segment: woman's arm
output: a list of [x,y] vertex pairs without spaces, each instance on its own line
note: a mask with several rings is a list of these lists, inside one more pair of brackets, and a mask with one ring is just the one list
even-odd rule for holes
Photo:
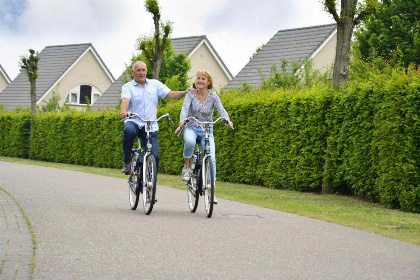
[[180,116],[180,125],[190,114],[191,105],[192,99],[192,95],[189,91],[185,96],[185,97],[181,111]]
[[216,108],[218,112],[220,117],[227,119],[229,122],[228,128],[230,126],[232,128],[233,128],[233,124],[230,120],[229,116],[227,112],[223,106],[219,97],[216,93],[215,95],[216,99],[215,97],[214,105]]
[[227,112],[223,106],[219,96],[216,94],[214,94],[215,97],[214,102],[214,106],[217,110],[219,114],[219,116],[228,120],[230,120],[229,116]]

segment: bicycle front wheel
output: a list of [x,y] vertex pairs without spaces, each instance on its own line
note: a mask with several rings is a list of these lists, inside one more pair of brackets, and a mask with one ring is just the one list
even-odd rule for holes
[[131,170],[132,175],[130,176],[128,181],[129,185],[129,198],[130,206],[132,210],[136,210],[136,209],[138,205],[140,189],[141,188],[140,181],[140,177],[139,170],[140,170],[139,166],[134,167],[135,160],[136,160],[134,155],[132,158]]
[[142,191],[143,199],[143,203],[145,214],[148,215],[151,213],[155,202],[156,185],[157,177],[157,169],[155,157],[151,154],[146,158],[145,167],[145,182],[143,185],[143,193]]
[[207,156],[205,160],[203,168],[204,168],[204,176],[203,185],[204,197],[206,214],[209,219],[212,215],[213,210],[214,194],[214,175],[213,164],[210,156]]
[[[195,212],[197,208],[199,199],[198,184],[197,179],[199,175],[200,177],[200,173],[199,169],[194,169],[191,175],[190,181],[188,183],[188,200],[189,208],[192,213],[196,213]],[[190,160],[190,165],[191,167],[194,162],[194,158],[193,156]]]

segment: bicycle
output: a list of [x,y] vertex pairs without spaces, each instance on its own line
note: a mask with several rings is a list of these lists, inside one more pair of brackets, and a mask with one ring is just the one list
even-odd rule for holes
[[147,123],[145,127],[147,141],[146,146],[146,150],[145,154],[141,146],[140,138],[138,138],[139,144],[139,148],[132,148],[131,159],[131,174],[128,180],[129,188],[129,200],[131,209],[136,210],[138,203],[140,194],[142,192],[144,213],[148,216],[152,211],[154,204],[156,201],[155,196],[156,192],[157,170],[156,161],[154,155],[151,153],[152,149],[152,145],[150,141],[150,137],[151,123],[160,121],[163,118],[167,118],[174,124],[168,113],[160,117],[156,120],[146,120],[135,113],[128,113],[128,119],[136,117]]
[[201,138],[197,137],[193,155],[190,160],[191,176],[190,180],[186,183],[188,187],[188,199],[189,209],[194,214],[198,206],[199,196],[204,195],[204,199],[206,214],[207,218],[211,218],[213,212],[214,196],[214,175],[213,162],[210,153],[209,133],[211,124],[215,124],[222,119],[227,126],[232,129],[234,128],[229,125],[229,120],[219,117],[215,122],[200,122],[194,117],[189,117],[184,121],[183,125],[186,125],[190,120],[194,120],[201,125],[204,125],[205,137],[204,157],[201,161],[202,154],[199,147],[201,143]]

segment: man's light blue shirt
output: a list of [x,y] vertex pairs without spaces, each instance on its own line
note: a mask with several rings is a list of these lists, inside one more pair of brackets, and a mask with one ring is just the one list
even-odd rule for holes
[[[136,113],[144,119],[149,120],[157,120],[157,109],[158,99],[160,98],[164,99],[167,95],[169,93],[170,89],[158,80],[151,79],[147,79],[144,87],[140,85],[133,79],[133,80],[123,85],[121,95],[121,99],[126,98],[130,99],[129,107],[128,108],[128,112]],[[140,128],[147,124],[136,117],[135,117],[124,122],[133,121]],[[154,132],[158,130],[158,123],[153,123],[151,127],[151,131]]]

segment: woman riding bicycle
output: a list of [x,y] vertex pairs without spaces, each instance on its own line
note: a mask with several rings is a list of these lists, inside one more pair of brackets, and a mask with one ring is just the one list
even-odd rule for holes
[[[233,128],[233,124],[230,120],[228,114],[224,108],[217,94],[208,90],[213,88],[213,79],[210,73],[204,70],[197,71],[195,85],[197,89],[195,93],[187,92],[185,97],[180,115],[180,119],[179,126],[183,124],[188,117],[194,117],[198,120],[204,122],[213,121],[213,113],[215,107],[221,117],[229,120],[229,125]],[[189,164],[197,137],[201,137],[201,146],[204,151],[205,139],[205,132],[196,121],[192,120],[187,123],[183,134],[184,142],[184,149],[183,153],[184,159],[184,166],[182,170],[182,179],[185,181],[189,181],[191,176],[191,170]],[[210,149],[210,154],[213,161],[214,171],[215,178],[216,175],[215,144],[213,134],[213,128],[211,127],[209,135]],[[214,198],[214,202],[217,203],[216,198]]]

